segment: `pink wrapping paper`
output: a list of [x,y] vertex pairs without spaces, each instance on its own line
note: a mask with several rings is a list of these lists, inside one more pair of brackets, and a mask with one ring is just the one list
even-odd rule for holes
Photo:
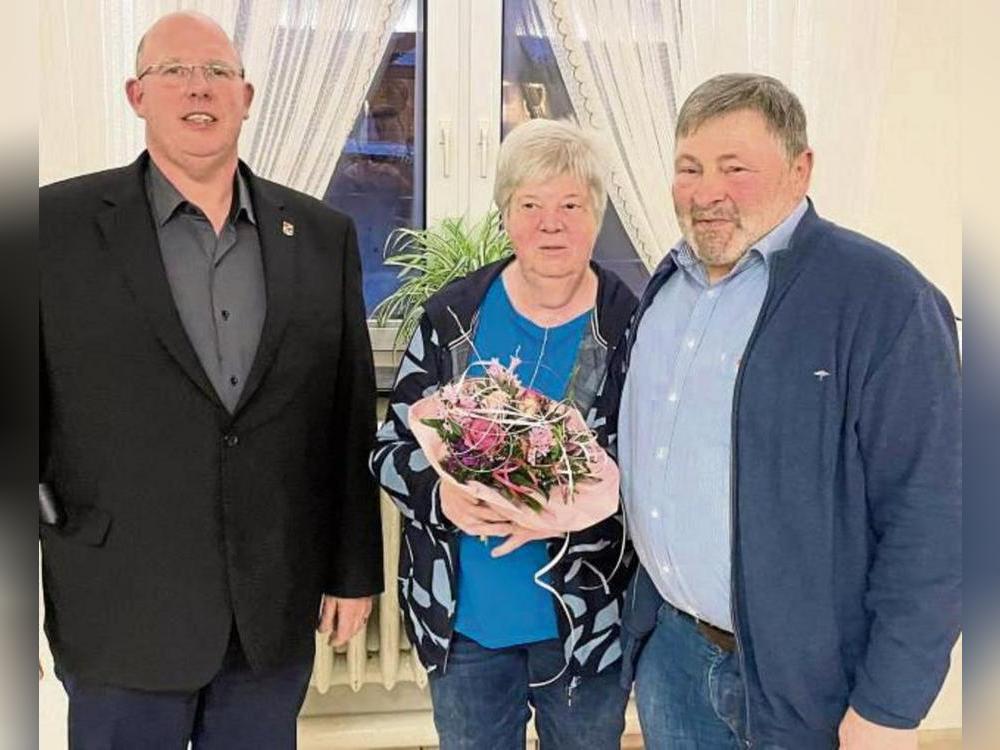
[[[563,533],[585,529],[610,516],[617,510],[619,499],[619,472],[616,465],[598,445],[594,445],[590,466],[595,478],[576,485],[575,492],[570,500],[564,500],[561,489],[556,489],[546,502],[543,511],[537,512],[526,506],[517,506],[497,491],[478,482],[460,483],[443,469],[442,462],[447,454],[447,446],[434,429],[422,423],[421,419],[437,417],[443,408],[437,392],[411,405],[409,409],[409,426],[431,465],[444,482],[450,482],[489,504],[503,517],[525,528],[540,532]],[[586,424],[577,410],[569,408],[570,420],[574,427],[583,428]]]

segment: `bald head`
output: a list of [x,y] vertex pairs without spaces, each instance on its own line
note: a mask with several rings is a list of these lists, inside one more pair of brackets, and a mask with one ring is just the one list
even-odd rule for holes
[[212,38],[216,47],[227,48],[227,59],[221,61],[228,62],[242,69],[240,56],[225,30],[211,17],[200,12],[187,10],[175,12],[162,16],[150,26],[140,39],[136,53],[136,75],[140,74],[148,65],[158,62],[157,53],[167,43],[174,38],[199,31],[202,38]]
[[238,160],[238,139],[253,98],[253,86],[244,79],[239,55],[228,35],[216,21],[200,13],[186,11],[165,15],[154,23],[144,35],[137,51],[137,74],[125,83],[126,96],[135,113],[145,121],[146,145],[152,160],[172,182],[187,178],[203,182],[217,178],[222,185],[230,185]]

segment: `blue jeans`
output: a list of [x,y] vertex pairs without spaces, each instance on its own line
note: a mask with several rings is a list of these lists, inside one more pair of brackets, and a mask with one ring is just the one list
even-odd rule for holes
[[501,649],[488,649],[456,632],[452,641],[445,672],[434,671],[429,676],[435,725],[439,736],[441,750],[518,750],[526,747],[526,727],[531,715],[529,705],[534,707],[541,750],[618,750],[624,727],[624,711],[629,694],[620,687],[618,666],[610,668],[600,675],[582,678],[570,691],[570,680],[565,674],[549,685],[532,688],[529,684],[545,681],[559,673],[564,663],[562,643],[557,639]]
[[710,642],[699,632],[695,623],[665,602],[659,609],[655,628],[648,637],[638,660],[635,677],[637,705],[645,746],[651,750],[738,750],[745,747],[745,691],[741,676],[738,653],[726,652]]

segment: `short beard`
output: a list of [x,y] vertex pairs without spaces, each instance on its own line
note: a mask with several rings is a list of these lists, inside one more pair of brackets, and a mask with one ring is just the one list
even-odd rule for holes
[[728,243],[722,247],[705,247],[699,244],[693,234],[687,241],[697,259],[708,266],[718,266],[735,265],[749,250],[750,245],[744,245],[734,252]]
[[751,245],[747,243],[741,243],[737,250],[733,250],[733,244],[741,242],[743,231],[742,225],[737,221],[732,227],[732,231],[725,244],[720,244],[709,234],[706,238],[706,242],[699,241],[698,234],[694,229],[694,217],[688,219],[689,226],[685,228],[685,237],[687,242],[696,258],[707,266],[714,267],[735,265],[747,252]]

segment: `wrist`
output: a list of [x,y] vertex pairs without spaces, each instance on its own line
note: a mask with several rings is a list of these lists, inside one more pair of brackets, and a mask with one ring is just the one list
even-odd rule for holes
[[914,729],[919,725],[919,719],[903,717],[888,710],[855,691],[850,698],[849,706],[862,718],[874,724],[888,728],[901,730]]

